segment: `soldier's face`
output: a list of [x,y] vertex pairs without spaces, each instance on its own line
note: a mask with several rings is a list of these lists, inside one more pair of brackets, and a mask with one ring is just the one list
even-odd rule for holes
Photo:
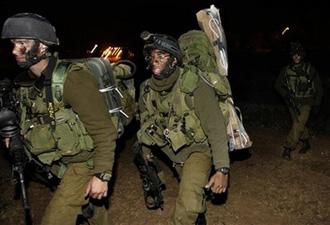
[[168,65],[170,57],[170,54],[164,51],[156,49],[155,49],[151,51],[150,59],[150,63],[151,69],[154,75],[159,76],[160,76],[162,72]]
[[292,61],[293,59],[294,64],[298,64],[302,61],[302,57],[298,54],[296,54],[292,56]]
[[25,63],[26,61],[26,53],[31,50],[33,45],[35,44],[34,40],[28,39],[12,39],[11,41],[13,45],[13,48],[12,53],[15,57],[17,64]]
[[32,63],[36,58],[41,56],[46,53],[47,49],[47,46],[42,43],[39,42],[31,39],[12,39],[11,41],[13,45],[13,48],[12,53],[15,57],[17,63],[20,67],[24,68],[28,68],[36,63]]

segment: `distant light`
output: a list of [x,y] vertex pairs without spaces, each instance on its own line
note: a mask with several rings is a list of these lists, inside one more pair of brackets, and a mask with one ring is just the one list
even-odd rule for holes
[[120,49],[115,55],[116,58],[120,58],[121,54],[122,54],[122,50]]
[[94,52],[98,46],[96,43],[93,48],[90,52],[91,54],[94,53]]
[[289,31],[290,28],[288,27],[286,27],[282,32],[281,34],[283,35],[288,31]]
[[123,48],[121,47],[114,47],[110,46],[105,50],[104,50],[101,56],[103,58],[108,59],[113,62],[120,60],[122,58]]

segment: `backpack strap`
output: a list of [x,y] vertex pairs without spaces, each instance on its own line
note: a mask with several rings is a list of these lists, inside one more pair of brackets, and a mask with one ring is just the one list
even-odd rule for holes
[[47,109],[49,114],[50,120],[51,129],[55,129],[56,122],[55,121],[55,110],[53,98],[52,87],[51,88],[52,82],[52,73],[54,69],[56,66],[56,58],[54,57],[50,57],[48,66],[45,72],[44,79],[43,83],[44,83],[46,98]]
[[156,92],[151,89],[149,82],[150,81],[149,79],[147,80],[141,84],[141,96],[145,106],[147,110],[147,112],[154,114],[159,108],[155,99],[159,98],[158,97]]
[[309,63],[305,63],[303,66],[303,71],[306,75],[307,78],[311,80],[312,80],[316,77],[314,75],[316,74],[312,73],[311,72],[311,64]]
[[66,61],[60,61],[57,65],[57,66],[53,73],[51,86],[53,99],[53,102],[58,105],[63,105],[63,89],[64,83],[66,79],[68,72],[69,69],[72,64],[72,62]]
[[186,66],[182,69],[181,74],[182,74],[179,79],[180,79],[180,87],[181,91],[187,94],[192,95],[192,94],[197,87],[199,82],[198,69],[194,66]]

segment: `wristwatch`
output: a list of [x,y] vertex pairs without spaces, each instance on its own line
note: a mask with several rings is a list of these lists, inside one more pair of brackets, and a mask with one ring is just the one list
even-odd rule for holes
[[112,176],[111,173],[103,172],[101,173],[96,173],[95,176],[101,180],[105,182],[109,182]]
[[215,170],[218,172],[220,172],[225,175],[229,174],[230,168],[226,167],[222,167]]

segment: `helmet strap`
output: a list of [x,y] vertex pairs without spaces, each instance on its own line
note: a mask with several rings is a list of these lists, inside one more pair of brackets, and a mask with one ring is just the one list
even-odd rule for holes
[[39,56],[38,57],[38,52],[40,44],[40,41],[36,40],[35,40],[33,45],[30,51],[25,52],[25,57],[26,61],[18,64],[21,68],[28,68],[44,59],[48,58],[50,56],[46,51],[43,55]]
[[[160,74],[161,75],[156,76],[152,76],[155,77],[155,78],[160,80],[168,78],[175,70],[176,68],[176,63],[174,63],[175,59],[172,55],[167,62],[164,69]],[[150,68],[151,67],[150,63],[149,63],[147,68]]]

